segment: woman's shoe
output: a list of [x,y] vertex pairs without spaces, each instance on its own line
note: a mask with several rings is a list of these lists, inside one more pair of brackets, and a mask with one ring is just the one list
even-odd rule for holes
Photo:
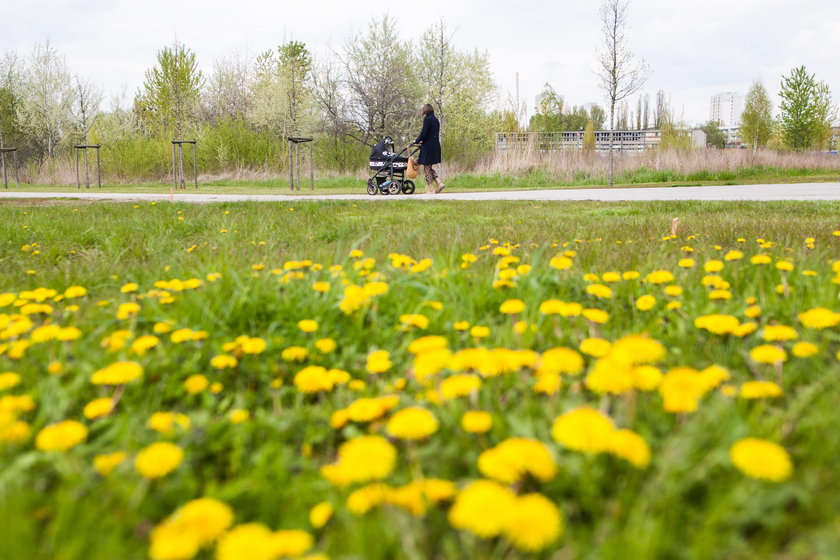
[[436,194],[438,194],[442,192],[445,188],[445,184],[441,184],[435,191]]

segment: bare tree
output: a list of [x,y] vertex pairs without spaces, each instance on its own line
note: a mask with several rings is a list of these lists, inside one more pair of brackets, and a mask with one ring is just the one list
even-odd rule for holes
[[87,145],[87,137],[91,128],[101,113],[100,109],[103,98],[103,93],[96,85],[89,81],[80,78],[77,74],[75,77],[75,98],[71,113],[75,125],[82,137],[82,143]]
[[343,79],[340,72],[331,61],[321,63],[316,63],[311,74],[311,91],[313,100],[320,114],[319,130],[329,136],[333,154],[341,163],[342,169],[347,168],[347,146],[346,139],[349,135],[351,124],[347,117],[347,103],[345,95],[342,89]]
[[248,111],[252,103],[253,95],[251,87],[254,78],[251,58],[247,51],[237,51],[214,62],[213,71],[208,81],[208,86],[204,98],[206,118],[212,121],[217,121],[225,117],[229,117],[234,119],[243,117]]
[[614,182],[614,154],[613,149],[614,121],[616,104],[639,91],[649,75],[649,69],[644,61],[636,62],[630,49],[626,35],[629,0],[604,0],[600,12],[603,45],[598,54],[598,68],[596,75],[609,105],[610,119],[609,180],[610,187]]
[[391,135],[396,140],[406,141],[415,126],[421,101],[421,91],[412,64],[413,59],[411,45],[398,39],[396,20],[387,15],[371,22],[366,33],[350,38],[339,56],[344,67],[349,102],[347,108],[348,120],[354,124],[349,134],[361,144],[371,145],[383,135]]

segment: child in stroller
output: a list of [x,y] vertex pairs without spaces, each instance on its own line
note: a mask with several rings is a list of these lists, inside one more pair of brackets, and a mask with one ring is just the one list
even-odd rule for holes
[[400,193],[411,194],[415,192],[415,183],[404,176],[408,167],[409,158],[413,156],[417,150],[406,155],[402,155],[410,150],[411,146],[406,147],[398,153],[394,153],[394,143],[390,137],[386,137],[373,147],[370,154],[369,168],[374,174],[368,179],[367,191],[370,196],[379,193],[384,195],[391,194],[395,195]]

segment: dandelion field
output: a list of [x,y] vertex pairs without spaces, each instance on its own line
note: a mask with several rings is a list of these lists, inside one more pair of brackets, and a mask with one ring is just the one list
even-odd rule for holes
[[[315,559],[840,558],[840,415],[840,231],[838,203],[517,203],[397,202],[388,204],[308,203],[0,205],[0,559]],[[670,235],[674,216],[681,218],[677,235]]]

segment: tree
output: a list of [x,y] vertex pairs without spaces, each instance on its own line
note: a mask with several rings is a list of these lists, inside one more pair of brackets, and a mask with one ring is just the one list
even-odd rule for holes
[[71,117],[70,113],[74,98],[74,92],[71,75],[67,67],[64,57],[59,55],[56,49],[47,42],[43,45],[37,43],[22,74],[20,86],[20,102],[17,115],[20,125],[33,140],[41,153],[52,159],[56,154],[56,149],[69,127]]
[[296,136],[300,134],[301,124],[309,96],[308,87],[312,66],[312,58],[304,43],[296,41],[291,41],[278,47],[279,55],[279,72],[282,82],[286,105],[287,123],[285,134]]
[[594,152],[596,147],[595,126],[592,120],[588,120],[586,125],[583,136],[583,150],[588,153]]
[[809,74],[803,65],[792,70],[790,74],[782,79],[780,95],[782,99],[780,123],[785,144],[790,148],[800,150],[822,147],[830,136],[831,121],[836,113],[832,105],[830,90],[825,83],[818,83],[813,74]]
[[767,146],[773,132],[772,103],[761,81],[755,81],[746,95],[744,110],[741,117],[740,136],[743,143],[751,146],[754,153],[758,148]]
[[144,119],[150,123],[153,131],[161,135],[173,134],[179,139],[190,129],[194,129],[198,112],[201,90],[205,82],[204,76],[198,68],[195,54],[184,45],[176,41],[171,47],[164,47],[156,55],[157,65],[146,71],[144,83],[138,97]]
[[600,10],[602,37],[603,43],[598,56],[598,66],[597,75],[600,86],[604,92],[609,106],[610,124],[609,171],[609,186],[614,184],[614,162],[613,139],[616,104],[639,91],[648,77],[649,71],[644,61],[635,62],[625,34],[627,25],[627,13],[630,0],[604,0]]
[[252,105],[253,99],[252,84],[254,80],[254,75],[252,63],[247,53],[237,52],[214,62],[213,71],[209,79],[207,89],[204,95],[205,115],[208,120],[216,122],[224,118],[239,119],[244,118]]
[[709,121],[698,128],[706,134],[706,146],[710,146],[721,149],[725,148],[726,144],[726,134],[720,129],[718,121]]
[[20,80],[19,63],[16,54],[12,52],[6,52],[0,62],[0,147],[10,143],[14,144],[18,138],[21,132],[17,113],[19,108],[20,99],[17,90]]
[[656,94],[656,98],[653,116],[653,127],[656,129],[660,129],[667,120],[670,119],[670,108],[665,96],[665,92],[662,90],[658,90]]
[[344,67],[344,79],[347,90],[347,117],[352,126],[348,133],[360,143],[371,146],[385,135],[389,135],[398,142],[407,140],[418,127],[422,90],[412,65],[412,47],[398,38],[396,20],[386,15],[371,22],[366,33],[348,39],[339,57]]
[[550,84],[546,83],[543,87],[542,91],[537,97],[537,102],[535,108],[535,113],[531,118],[529,124],[529,130],[541,132],[555,132],[564,130],[563,116],[564,108],[564,98],[556,92]]
[[78,75],[75,78],[75,100],[71,112],[76,129],[81,135],[81,140],[83,144],[87,144],[88,138],[88,134],[91,128],[101,114],[100,108],[103,97],[101,90],[94,84],[87,80],[81,80]]

